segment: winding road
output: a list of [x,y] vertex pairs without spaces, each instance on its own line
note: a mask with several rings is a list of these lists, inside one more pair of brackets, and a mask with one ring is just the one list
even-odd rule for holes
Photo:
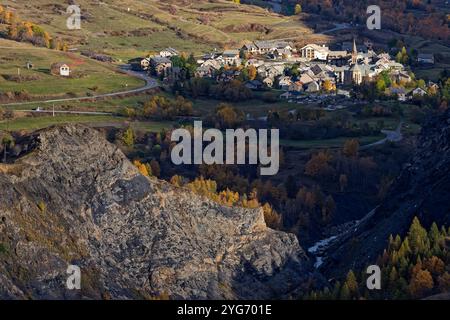
[[403,121],[401,121],[396,129],[397,130],[381,130],[382,133],[386,135],[386,137],[385,138],[378,141],[361,147],[362,150],[376,146],[381,145],[387,142],[398,142],[402,140],[403,136],[401,132],[401,129],[403,125]]
[[45,104],[48,103],[52,103],[72,101],[79,101],[96,99],[108,97],[120,96],[120,95],[137,93],[141,92],[158,87],[159,86],[157,80],[151,77],[144,73],[131,70],[130,65],[125,65],[121,67],[121,70],[131,76],[139,78],[145,81],[145,86],[139,88],[116,92],[89,96],[69,98],[53,99],[49,100],[31,101],[14,103],[2,104],[0,106],[12,106],[29,105],[39,103]]

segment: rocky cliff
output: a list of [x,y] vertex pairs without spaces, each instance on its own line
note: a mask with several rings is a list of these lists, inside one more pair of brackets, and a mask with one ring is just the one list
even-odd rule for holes
[[418,140],[416,150],[409,162],[405,164],[400,175],[393,184],[385,201],[377,208],[353,231],[349,232],[327,251],[328,258],[322,270],[330,276],[335,276],[351,269],[357,270],[364,267],[369,263],[374,263],[377,257],[386,247],[389,234],[405,235],[414,217],[418,217],[424,226],[429,227],[434,221],[440,225],[450,226],[450,109],[440,116],[435,116],[424,126]]
[[[293,235],[267,229],[261,210],[225,207],[164,182],[142,176],[117,147],[107,142],[99,132],[83,126],[68,125],[39,131],[20,142],[23,153],[11,164],[1,164],[0,172],[0,298],[66,299],[77,298],[111,298],[115,299],[168,297],[177,299],[274,298],[286,297],[292,292],[299,292],[312,276],[309,261]],[[81,268],[81,291],[66,290],[67,268],[70,263]]]

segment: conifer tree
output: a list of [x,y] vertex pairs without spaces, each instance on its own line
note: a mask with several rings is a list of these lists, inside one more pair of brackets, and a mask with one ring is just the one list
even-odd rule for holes
[[351,296],[352,297],[357,297],[358,295],[358,283],[355,275],[353,271],[351,270],[350,270],[347,275],[346,281],[345,281],[344,285],[346,285],[348,289]]
[[429,245],[428,236],[426,231],[421,225],[419,219],[415,216],[412,223],[408,233],[408,238],[411,249],[413,254],[422,254],[429,251]]
[[350,300],[351,298],[350,290],[349,289],[347,284],[345,282],[340,291],[340,296],[338,297],[342,300]]

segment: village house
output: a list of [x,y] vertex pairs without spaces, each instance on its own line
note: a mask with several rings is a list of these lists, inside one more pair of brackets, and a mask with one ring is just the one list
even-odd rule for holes
[[394,79],[397,83],[408,83],[412,81],[412,80],[411,76],[407,73],[403,71],[397,71],[392,74]]
[[150,66],[150,58],[145,58],[141,60],[140,65],[142,70],[147,71],[149,70]]
[[260,78],[266,78],[268,77],[273,79],[278,76],[282,75],[284,72],[285,66],[282,64],[272,64],[266,63],[257,68],[257,73]]
[[158,76],[164,76],[166,75],[168,70],[172,67],[172,63],[171,60],[165,57],[159,56],[154,56],[150,58],[150,62],[151,68],[154,74]]
[[274,83],[274,82],[273,78],[268,77],[264,79],[262,80],[264,81],[262,81],[265,86],[269,88],[272,88]]
[[222,57],[225,63],[226,64],[231,66],[232,65],[237,65],[241,62],[239,57],[240,53],[239,50],[225,50],[222,55]]
[[71,72],[70,68],[67,64],[63,63],[55,63],[51,65],[51,73],[54,75],[58,75],[66,77],[70,76],[70,72]]
[[258,55],[259,54],[266,54],[274,51],[278,48],[277,47],[272,41],[255,41],[254,44],[257,48]]
[[305,91],[311,93],[319,92],[320,91],[320,87],[319,83],[315,82],[317,81],[312,81],[314,82],[309,83],[306,87]]
[[410,96],[412,97],[417,96],[422,97],[426,95],[427,95],[427,91],[426,91],[423,89],[419,87],[415,89],[410,92]]
[[300,49],[300,56],[305,59],[308,60],[319,60],[326,61],[330,52],[329,48],[324,45],[320,46],[316,44],[308,44]]
[[302,84],[306,85],[312,82],[314,82],[314,79],[306,72],[304,73],[300,76],[299,80]]
[[259,52],[259,50],[257,46],[253,43],[248,43],[243,46],[241,50],[243,50],[244,53],[252,55],[254,54],[258,54]]
[[171,58],[169,57],[178,56],[179,54],[179,52],[175,49],[171,48],[167,48],[161,51],[160,51],[159,55],[162,57]]
[[346,83],[346,73],[347,75],[351,67],[347,66],[333,66],[333,71],[336,79],[336,83],[342,84]]
[[210,65],[202,65],[196,69],[195,75],[196,77],[205,78],[213,78],[215,75],[215,71],[217,70]]
[[265,64],[263,60],[254,59],[250,59],[246,61],[245,66],[247,67],[251,65],[252,65],[256,68],[257,68]]
[[349,57],[349,53],[346,51],[330,51],[327,57],[327,62],[329,65],[338,66],[344,66],[348,64]]
[[283,58],[283,59],[292,57],[292,51],[290,49],[286,49],[287,48],[283,49],[276,49],[273,53],[273,54],[275,57],[276,58]]
[[296,81],[292,83],[291,84],[288,89],[288,91],[293,92],[302,92],[304,84],[300,81]]
[[428,89],[432,90],[433,91],[438,92],[439,88],[439,85],[431,81],[429,81],[427,85]]
[[405,89],[403,88],[390,88],[390,95],[395,96],[397,96],[397,100],[403,102],[407,101],[407,93]]
[[259,54],[257,55],[274,54],[277,56],[285,55],[289,57],[294,49],[291,44],[285,41],[279,41],[275,40],[269,41],[256,41],[252,43],[245,44],[241,49],[244,53],[252,55]]
[[291,85],[292,85],[292,81],[291,77],[285,76],[281,76],[278,81],[279,86],[281,90],[283,90],[288,91]]
[[220,56],[221,58],[220,54],[214,52],[212,53],[208,53],[203,55],[201,58],[197,60],[197,64],[201,65],[207,61],[211,60],[215,60]]
[[224,82],[226,83],[231,81],[239,77],[240,75],[240,71],[234,70],[226,70],[222,72],[216,77],[217,82]]

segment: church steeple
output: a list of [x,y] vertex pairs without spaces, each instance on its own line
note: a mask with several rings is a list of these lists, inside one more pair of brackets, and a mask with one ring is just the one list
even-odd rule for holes
[[352,64],[356,64],[357,62],[358,53],[356,43],[355,37],[353,40],[352,60]]

